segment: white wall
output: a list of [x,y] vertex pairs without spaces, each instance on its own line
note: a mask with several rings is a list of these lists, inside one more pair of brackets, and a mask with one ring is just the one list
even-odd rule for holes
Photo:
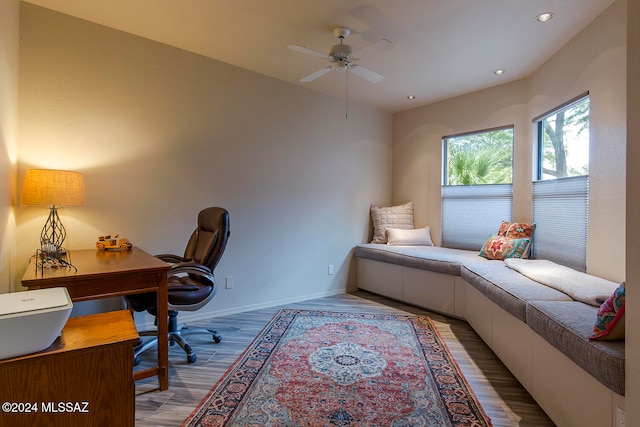
[[15,256],[16,246],[15,234],[16,230],[14,204],[15,206],[18,111],[19,38],[19,0],[3,0],[0,4],[0,50],[2,57],[0,64],[0,183],[0,248],[0,293],[11,292],[14,288],[14,268],[12,260]]
[[[343,292],[347,285],[351,248],[367,239],[369,204],[391,201],[391,115],[353,106],[346,121],[343,101],[181,50],[25,3],[21,17],[19,155],[18,188],[22,188],[25,170],[34,167],[80,170],[85,174],[87,206],[59,210],[68,233],[68,249],[94,248],[97,235],[119,233],[150,253],[182,253],[201,208],[220,205],[230,210],[231,238],[216,275],[220,285],[226,276],[234,278],[234,290],[221,289],[215,300],[201,312],[222,313],[281,302]],[[28,257],[38,245],[38,235],[48,211],[32,207],[18,208],[18,274],[22,276]],[[327,265],[335,265],[335,276],[327,275]]]
[[[528,140],[529,123],[527,119],[525,99],[526,86],[522,80],[512,83],[481,91],[398,113],[394,115],[393,150],[393,196],[394,204],[413,200],[416,227],[430,226],[433,240],[436,245],[440,245],[441,217],[442,136],[509,125],[514,125],[514,169],[530,171],[530,157],[523,142]],[[522,197],[526,193],[525,189],[531,187],[530,179],[524,179],[522,175],[515,175],[514,180],[514,221],[526,221],[530,219],[530,198]]]
[[588,255],[587,268],[590,273],[618,281],[624,280],[625,266],[625,217],[626,139],[626,0],[619,0],[614,3],[540,68],[530,79],[528,104],[530,117],[535,117],[586,91],[590,92],[590,130]]
[[627,332],[630,328],[635,333],[627,334],[626,344],[625,387],[626,425],[632,426],[635,420],[640,420],[640,365],[638,361],[640,357],[640,335],[637,331],[640,324],[640,264],[637,260],[640,253],[640,226],[638,222],[638,212],[640,212],[640,194],[636,183],[640,182],[640,81],[638,77],[640,73],[640,31],[640,1],[628,1],[627,37],[627,179],[626,196],[627,200],[626,218],[627,222],[626,245],[627,262],[626,267],[626,308],[625,315]]
[[396,203],[413,200],[416,205],[416,221],[418,226],[431,225],[434,239],[439,241],[440,227],[440,189],[442,168],[441,139],[447,135],[513,124],[515,128],[514,145],[514,221],[531,221],[531,197],[533,118],[585,92],[590,91],[590,175],[588,272],[617,281],[623,281],[625,276],[625,184],[626,162],[626,0],[618,0],[613,4],[528,78],[403,112],[394,115],[393,156],[393,199]]

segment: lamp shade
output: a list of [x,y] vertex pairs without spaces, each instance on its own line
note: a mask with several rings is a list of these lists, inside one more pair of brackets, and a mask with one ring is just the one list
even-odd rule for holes
[[84,181],[82,173],[76,172],[58,170],[40,169],[31,169],[26,172],[24,185],[20,204],[27,205],[68,206],[84,206],[85,200]]

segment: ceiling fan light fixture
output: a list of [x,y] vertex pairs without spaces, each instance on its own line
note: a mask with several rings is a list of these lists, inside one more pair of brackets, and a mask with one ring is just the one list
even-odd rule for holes
[[332,65],[334,70],[339,71],[345,71],[347,70],[349,65],[349,61],[343,59],[335,62],[334,61]]
[[330,50],[328,54],[329,60],[332,62],[352,61],[353,57],[354,48],[352,46],[341,44],[337,45],[334,45]]

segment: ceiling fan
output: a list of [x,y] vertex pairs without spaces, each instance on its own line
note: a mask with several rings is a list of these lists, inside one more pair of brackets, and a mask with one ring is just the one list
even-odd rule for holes
[[358,64],[355,62],[369,55],[392,48],[392,44],[389,40],[381,39],[357,51],[351,45],[343,44],[343,40],[349,36],[352,31],[346,27],[334,27],[333,34],[340,40],[340,44],[335,45],[331,47],[327,54],[298,45],[290,45],[288,48],[297,52],[328,59],[331,64],[327,67],[321,69],[301,79],[300,82],[310,82],[333,70],[350,72],[373,83],[381,82],[384,76]]

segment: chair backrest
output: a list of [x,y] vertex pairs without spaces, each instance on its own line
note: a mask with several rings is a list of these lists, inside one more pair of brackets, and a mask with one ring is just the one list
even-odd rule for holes
[[199,264],[207,266],[213,271],[221,258],[226,246],[230,232],[228,211],[223,208],[217,207],[208,207],[199,212],[198,219],[198,224],[191,236],[185,250],[184,257]]

